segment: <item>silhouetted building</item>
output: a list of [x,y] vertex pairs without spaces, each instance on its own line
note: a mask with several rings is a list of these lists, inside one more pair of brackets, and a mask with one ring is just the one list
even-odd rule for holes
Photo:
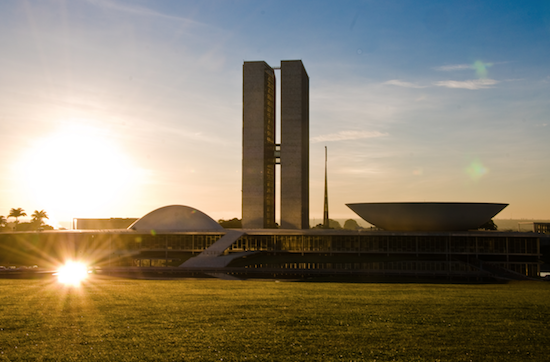
[[275,77],[274,70],[266,63],[262,61],[257,62],[245,62],[243,66],[243,149],[242,172],[242,220],[244,228],[275,228]]
[[301,61],[281,61],[281,68],[281,205],[281,229],[309,229],[309,78]]
[[[318,276],[344,276],[414,278],[445,278],[451,280],[482,281],[513,279],[523,279],[540,276],[541,239],[548,240],[546,236],[536,233],[477,231],[443,232],[363,231],[311,229],[307,230],[225,229],[209,216],[192,207],[172,205],[157,209],[140,218],[126,230],[87,230],[8,232],[0,232],[0,265],[35,265],[52,271],[67,260],[80,260],[107,273],[121,273],[136,276],[151,273],[197,276],[216,270],[236,277],[289,278],[308,278]],[[0,271],[0,275],[10,274],[10,270]],[[150,269],[146,267],[175,267]]]
[[243,165],[242,198],[243,228],[275,228],[275,165],[280,159],[281,169],[281,227],[291,229],[309,229],[309,79],[301,60],[281,61],[281,147],[275,143],[276,85],[274,70],[264,61],[245,62],[243,66]]
[[534,228],[534,232],[539,233],[541,233],[550,234],[550,223],[533,222]]
[[73,228],[81,230],[99,230],[122,229],[126,229],[133,223],[139,219],[135,218],[113,218],[105,219],[83,218],[76,218],[73,222]]

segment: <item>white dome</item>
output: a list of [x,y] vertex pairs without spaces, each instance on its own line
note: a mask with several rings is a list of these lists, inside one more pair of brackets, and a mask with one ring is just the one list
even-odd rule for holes
[[209,216],[198,210],[187,206],[179,205],[172,205],[159,208],[147,214],[133,223],[128,228],[136,231],[149,232],[153,230],[156,232],[173,232],[196,231],[223,231],[225,229]]

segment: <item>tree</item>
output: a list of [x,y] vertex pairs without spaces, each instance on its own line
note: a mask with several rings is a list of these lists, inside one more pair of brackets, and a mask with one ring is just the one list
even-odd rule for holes
[[352,219],[349,219],[345,221],[343,228],[349,230],[357,230],[362,229],[358,224],[356,220]]
[[493,220],[489,220],[489,221],[479,227],[478,229],[489,230],[497,230],[498,228],[496,224],[495,224]]
[[335,220],[331,219],[329,219],[329,228],[332,229],[342,229],[342,228],[339,222]]
[[43,223],[43,219],[49,219],[48,215],[47,214],[44,210],[39,211],[37,210],[36,209],[32,215],[32,222],[38,224],[38,226],[41,226]]
[[10,214],[8,215],[8,219],[9,217],[13,217],[17,220],[15,221],[16,227],[19,222],[18,218],[21,217],[28,216],[22,208],[13,208],[10,210]]
[[222,227],[227,228],[238,228],[238,229],[242,228],[242,220],[236,218],[232,218],[234,219],[228,220],[220,219],[218,222]]
[[2,228],[6,226],[7,224],[7,219],[2,215],[0,215],[0,228]]
[[[329,225],[328,229],[342,229],[342,228],[339,222],[335,220],[331,219],[329,219]],[[321,224],[319,224],[312,228],[315,229],[326,229],[325,225]]]

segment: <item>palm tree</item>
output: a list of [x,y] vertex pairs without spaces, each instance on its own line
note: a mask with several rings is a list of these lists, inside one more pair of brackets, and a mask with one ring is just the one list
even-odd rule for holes
[[13,208],[10,210],[10,214],[8,215],[8,219],[9,217],[13,217],[16,219],[15,223],[17,226],[18,222],[19,224],[18,217],[28,216],[22,208]]
[[7,224],[7,219],[2,215],[0,215],[0,228],[2,228],[6,226]]
[[42,225],[43,223],[43,219],[49,219],[48,215],[47,214],[44,210],[39,211],[37,210],[36,209],[32,215],[32,221],[33,223],[37,223],[38,225]]

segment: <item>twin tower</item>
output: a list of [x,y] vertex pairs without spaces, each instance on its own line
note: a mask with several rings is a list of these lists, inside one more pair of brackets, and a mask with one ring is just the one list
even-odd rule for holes
[[309,229],[309,79],[303,64],[300,60],[281,61],[280,72],[281,81],[280,98],[281,122],[280,135],[280,144],[276,144],[276,82],[274,69],[263,61],[243,62],[243,138],[242,191],[242,228],[275,228],[275,190],[276,182],[275,165],[280,163],[280,201],[280,227],[284,229]]

